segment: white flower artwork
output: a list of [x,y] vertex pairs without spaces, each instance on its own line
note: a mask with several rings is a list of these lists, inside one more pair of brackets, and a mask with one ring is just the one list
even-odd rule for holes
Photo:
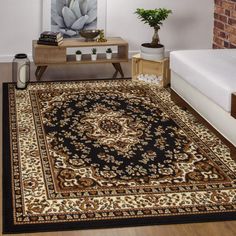
[[42,15],[43,29],[41,30],[50,30],[56,32],[61,32],[65,38],[75,37],[80,37],[79,32],[80,30],[89,29],[105,29],[106,25],[106,0],[43,0],[43,17]]

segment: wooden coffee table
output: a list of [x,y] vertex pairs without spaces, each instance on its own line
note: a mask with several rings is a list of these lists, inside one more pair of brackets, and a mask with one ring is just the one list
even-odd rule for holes
[[[40,80],[47,67],[51,65],[60,64],[85,64],[106,63],[110,63],[115,67],[115,72],[113,78],[117,78],[118,72],[124,78],[124,74],[122,68],[120,64],[122,62],[128,62],[128,42],[119,37],[114,37],[112,38],[108,38],[106,42],[98,42],[94,41],[90,42],[85,42],[84,39],[64,39],[63,44],[59,46],[55,46],[39,45],[37,44],[37,40],[33,40],[32,44],[33,58],[34,62],[37,67],[35,74],[37,80]],[[99,47],[110,47],[112,46],[117,46],[117,52],[112,54],[112,59],[106,59],[106,53],[98,53],[96,61],[92,61],[90,54],[82,54],[82,61],[76,61],[76,55],[67,55],[67,48],[74,48],[78,49],[86,47],[96,48]]]

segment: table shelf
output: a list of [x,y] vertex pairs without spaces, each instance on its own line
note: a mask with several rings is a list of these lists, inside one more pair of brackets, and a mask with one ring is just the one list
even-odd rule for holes
[[97,55],[97,59],[96,61],[92,61],[91,58],[91,54],[83,54],[82,57],[81,61],[76,61],[76,56],[74,55],[67,55],[67,64],[83,64],[106,63],[114,63],[127,62],[127,58],[123,58],[117,53],[113,53],[111,59],[106,59],[106,54],[104,53],[98,53]]

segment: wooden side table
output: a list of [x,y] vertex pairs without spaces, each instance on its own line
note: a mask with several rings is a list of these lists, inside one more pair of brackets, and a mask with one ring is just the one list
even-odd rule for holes
[[[112,63],[115,69],[115,72],[112,78],[116,78],[119,72],[123,78],[124,76],[123,71],[120,64],[122,62],[128,62],[128,42],[119,37],[115,37],[113,38],[108,38],[107,42],[98,42],[94,41],[90,42],[86,42],[82,39],[64,39],[63,44],[59,46],[38,45],[36,40],[33,40],[32,44],[33,58],[34,62],[37,67],[35,75],[39,81],[43,74],[49,65],[62,64],[83,64],[106,63]],[[91,60],[90,54],[82,54],[82,61],[76,61],[76,55],[67,55],[67,48],[100,47],[110,47],[113,46],[117,46],[117,53],[112,53],[112,59],[106,59],[106,53],[98,53],[96,62]]]
[[143,74],[150,74],[158,76],[162,76],[163,80],[161,82],[161,86],[166,87],[169,85],[170,81],[170,75],[169,62],[169,58],[164,58],[163,60],[157,61],[153,61],[145,60],[141,58],[140,54],[139,54],[132,56],[132,79],[135,80],[137,79],[138,75]]

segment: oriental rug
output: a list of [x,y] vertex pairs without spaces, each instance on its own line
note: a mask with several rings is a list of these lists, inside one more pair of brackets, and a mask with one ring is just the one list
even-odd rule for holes
[[103,81],[30,83],[26,90],[16,90],[13,84],[4,84],[3,141],[3,172],[3,232],[14,233],[113,227],[227,220],[236,219],[236,163],[230,156],[230,151],[219,139],[189,113],[176,106],[171,100],[169,90],[129,80]]

